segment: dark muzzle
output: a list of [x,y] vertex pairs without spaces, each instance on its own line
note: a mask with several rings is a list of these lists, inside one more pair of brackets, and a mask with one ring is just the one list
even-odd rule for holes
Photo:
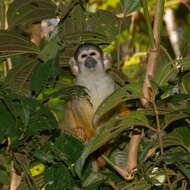
[[90,57],[88,57],[85,61],[85,66],[88,68],[95,68],[97,63],[97,62],[94,58]]

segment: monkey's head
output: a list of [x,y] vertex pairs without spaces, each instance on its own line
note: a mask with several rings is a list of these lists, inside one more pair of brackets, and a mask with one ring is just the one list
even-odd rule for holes
[[111,66],[111,56],[109,53],[105,52],[102,51],[97,45],[89,43],[84,43],[78,47],[74,55],[75,56],[71,58],[70,63],[71,70],[73,73],[73,74],[77,76],[77,75],[82,74],[87,75],[91,73],[99,73],[106,72]]

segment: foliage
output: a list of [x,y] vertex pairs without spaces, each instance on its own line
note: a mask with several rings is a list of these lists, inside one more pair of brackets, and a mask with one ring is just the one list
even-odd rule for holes
[[[22,176],[22,180],[17,190],[37,189],[56,190],[64,189],[75,190],[85,190],[111,189],[114,183],[117,189],[151,189],[162,189],[167,188],[167,177],[176,189],[190,187],[190,94],[190,88],[189,84],[190,76],[190,68],[189,47],[187,47],[186,55],[176,59],[165,41],[160,43],[167,48],[161,48],[155,78],[150,78],[155,104],[151,104],[148,108],[141,108],[139,99],[143,98],[142,88],[146,66],[140,63],[144,61],[144,51],[149,49],[149,41],[144,15],[138,9],[142,6],[140,0],[114,1],[90,1],[86,3],[81,1],[59,2],[47,0],[32,1],[16,0],[9,4],[7,13],[8,29],[0,29],[0,70],[1,74],[0,95],[0,188],[10,189],[11,163],[14,162],[16,173]],[[80,86],[73,86],[71,82],[73,78],[68,69],[68,60],[72,56],[78,45],[85,42],[91,42],[99,45],[103,48],[111,49],[113,59],[115,63],[111,73],[117,84],[117,89],[113,94],[103,101],[94,115],[92,123],[96,123],[96,118],[102,116],[122,103],[126,104],[130,110],[128,116],[115,115],[99,129],[85,147],[77,138],[65,133],[61,134],[60,129],[63,116],[65,102],[82,96],[88,98],[85,89]],[[114,163],[125,168],[130,130],[137,126],[144,129],[139,149],[138,172],[133,181],[126,181],[111,167],[105,167],[96,173],[92,169],[91,153],[99,153],[106,143],[111,142],[109,163],[112,167]],[[31,23],[37,23],[45,19],[54,18],[58,15],[60,16],[60,20],[51,37],[43,46],[38,47],[25,36],[25,32]],[[126,52],[120,52],[119,46],[122,45],[123,49],[127,46],[126,42],[130,45],[128,53],[131,59],[124,60],[125,64],[120,66],[115,60],[120,60],[124,59]],[[136,19],[133,34],[129,30],[131,23],[128,18],[135,10],[140,12]],[[137,60],[135,58],[136,53],[143,55],[138,58],[139,67],[131,68],[130,72],[127,72],[128,65],[136,64]],[[88,11],[94,4],[100,8],[106,9],[111,6],[111,13],[107,10]],[[156,132],[158,121],[163,134],[160,141]],[[11,58],[13,68],[7,72],[8,60]],[[185,33],[189,30],[189,25],[183,23]],[[149,1],[149,9],[153,9],[154,1]],[[123,13],[122,19],[114,15],[119,13]],[[118,67],[123,68],[123,73],[114,69]],[[180,12],[181,5],[180,3],[176,12]],[[185,10],[185,16],[189,18],[189,13]],[[160,36],[168,40],[169,36]],[[164,153],[160,150],[163,144]],[[179,22],[184,20],[178,16]],[[183,37],[184,45],[187,38]],[[154,117],[157,113],[158,119]]]

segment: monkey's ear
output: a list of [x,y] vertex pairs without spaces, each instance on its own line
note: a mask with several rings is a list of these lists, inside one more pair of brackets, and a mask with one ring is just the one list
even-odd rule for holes
[[107,70],[111,68],[111,64],[112,58],[110,53],[106,52],[104,52],[103,55],[103,59],[104,69]]
[[69,64],[71,71],[74,75],[77,75],[79,72],[79,68],[77,63],[74,58],[75,57],[72,57],[69,62]]

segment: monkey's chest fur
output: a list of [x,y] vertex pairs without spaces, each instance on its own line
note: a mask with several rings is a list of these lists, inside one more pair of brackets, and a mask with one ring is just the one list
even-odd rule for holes
[[[83,129],[85,134],[88,139],[94,134],[95,130],[92,126],[92,118],[95,112],[98,107],[106,97],[107,97],[114,91],[115,87],[114,81],[112,79],[108,74],[102,76],[94,76],[94,80],[92,80],[92,76],[91,75],[91,80],[88,80],[88,76],[87,78],[78,78],[75,83],[75,84],[80,85],[86,87],[87,91],[88,94],[90,98],[90,102],[85,98],[81,98],[73,100],[68,104],[68,109],[66,110],[65,115],[64,122],[64,127],[69,127],[73,129],[79,128]],[[67,110],[71,110],[69,113]]]

